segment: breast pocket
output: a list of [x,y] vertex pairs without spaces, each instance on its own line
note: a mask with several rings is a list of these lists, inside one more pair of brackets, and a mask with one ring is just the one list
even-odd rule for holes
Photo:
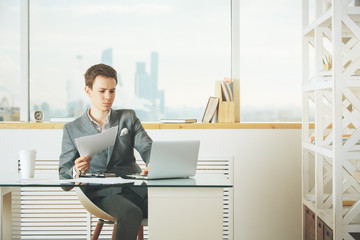
[[118,135],[119,146],[122,150],[123,151],[127,152],[127,151],[132,149],[133,147],[132,141],[130,137],[130,134],[127,134],[123,135]]

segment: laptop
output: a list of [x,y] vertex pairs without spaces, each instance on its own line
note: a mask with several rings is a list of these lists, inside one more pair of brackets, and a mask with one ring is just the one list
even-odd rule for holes
[[130,178],[151,180],[152,179],[186,178],[190,177],[195,175],[196,171],[198,157],[200,144],[200,140],[188,140],[184,141],[153,141],[152,146],[150,157],[150,162],[148,175],[142,175],[138,174],[126,175]]

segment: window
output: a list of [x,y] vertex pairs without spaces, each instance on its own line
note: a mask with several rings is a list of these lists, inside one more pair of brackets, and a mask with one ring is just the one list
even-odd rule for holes
[[89,66],[102,62],[112,66],[118,71],[119,83],[117,87],[117,94],[113,108],[134,108],[141,120],[155,122],[163,118],[184,118],[188,117],[201,119],[209,96],[214,95],[215,81],[231,76],[231,0],[188,0],[178,1],[174,0],[138,1],[99,0],[95,1],[81,0],[77,1],[67,0],[50,1],[44,0],[30,0],[30,110],[44,110],[46,120],[53,118],[76,117],[83,114],[89,102],[84,92],[84,83],[83,74]]
[[257,1],[245,0],[240,0],[240,120],[243,122],[301,122],[301,59],[302,45],[301,41],[302,37],[301,24],[301,1],[297,1],[277,0],[273,1],[261,0]]
[[8,0],[0,0],[0,57],[1,61],[0,68],[0,121],[19,121],[20,119],[20,66],[20,1]]
[[[131,108],[135,110],[142,121],[156,122],[163,118],[194,118],[201,119],[209,96],[214,96],[215,81],[231,76],[231,72],[240,69],[240,117],[242,122],[276,122],[301,121],[301,12],[301,1],[292,2],[284,0],[267,1],[233,0],[185,0],[181,1],[171,0],[138,1],[122,0],[60,0],[56,1],[38,0],[29,0],[30,26],[29,54],[30,58],[30,88],[29,111],[40,109],[45,112],[45,121],[54,118],[73,118],[83,114],[89,103],[83,91],[84,85],[83,75],[87,68],[94,64],[102,62],[113,66],[118,72],[119,83],[114,108]],[[22,86],[20,78],[20,0],[0,0],[0,58],[2,62],[0,69],[0,121],[19,120],[19,108],[25,104],[20,102]],[[240,3],[240,41],[231,42],[232,26],[231,18],[239,15],[230,8]],[[240,63],[231,62],[231,58],[235,55],[240,44]]]

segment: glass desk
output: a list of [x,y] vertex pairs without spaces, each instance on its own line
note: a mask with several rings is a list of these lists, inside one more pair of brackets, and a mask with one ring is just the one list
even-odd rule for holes
[[149,239],[161,240],[164,239],[185,239],[189,240],[208,239],[222,239],[223,227],[223,188],[233,188],[230,180],[223,175],[205,174],[200,174],[192,178],[180,179],[148,180],[150,181],[136,180],[123,181],[120,178],[117,183],[115,178],[80,179],[80,184],[51,178],[45,179],[30,179],[24,180],[14,177],[0,177],[1,200],[1,239],[11,239],[11,224],[12,220],[11,211],[11,192],[16,190],[20,187],[80,187],[103,185],[110,186],[119,186],[148,187],[148,217]]
[[170,187],[207,187],[211,188],[214,187],[231,188],[232,186],[228,178],[223,175],[209,174],[199,174],[195,176],[190,178],[170,179],[148,180],[147,181],[143,180],[123,179],[115,177],[101,178],[80,178],[76,180],[71,179],[67,180],[60,180],[56,177],[57,178],[47,177],[49,178],[29,179],[21,179],[17,177],[9,176],[6,177],[0,176],[0,187],[75,187],[79,185],[75,184],[77,182],[81,183],[80,186],[85,187],[88,186],[97,186],[101,185],[114,186],[123,186],[125,185],[135,187]]

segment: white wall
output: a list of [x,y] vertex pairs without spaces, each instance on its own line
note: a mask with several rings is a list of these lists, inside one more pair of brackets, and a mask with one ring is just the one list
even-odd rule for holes
[[[196,129],[182,130],[172,129],[170,130],[148,130],[149,135],[155,140],[194,139],[201,139],[200,155],[209,155],[234,156],[234,240],[256,240],[261,239],[278,240],[301,239],[301,129]],[[40,153],[60,155],[61,146],[62,130],[40,129],[36,130],[28,129],[0,129],[0,143],[2,156],[0,162],[0,173],[15,172],[16,166],[15,161],[19,148],[34,148]]]

